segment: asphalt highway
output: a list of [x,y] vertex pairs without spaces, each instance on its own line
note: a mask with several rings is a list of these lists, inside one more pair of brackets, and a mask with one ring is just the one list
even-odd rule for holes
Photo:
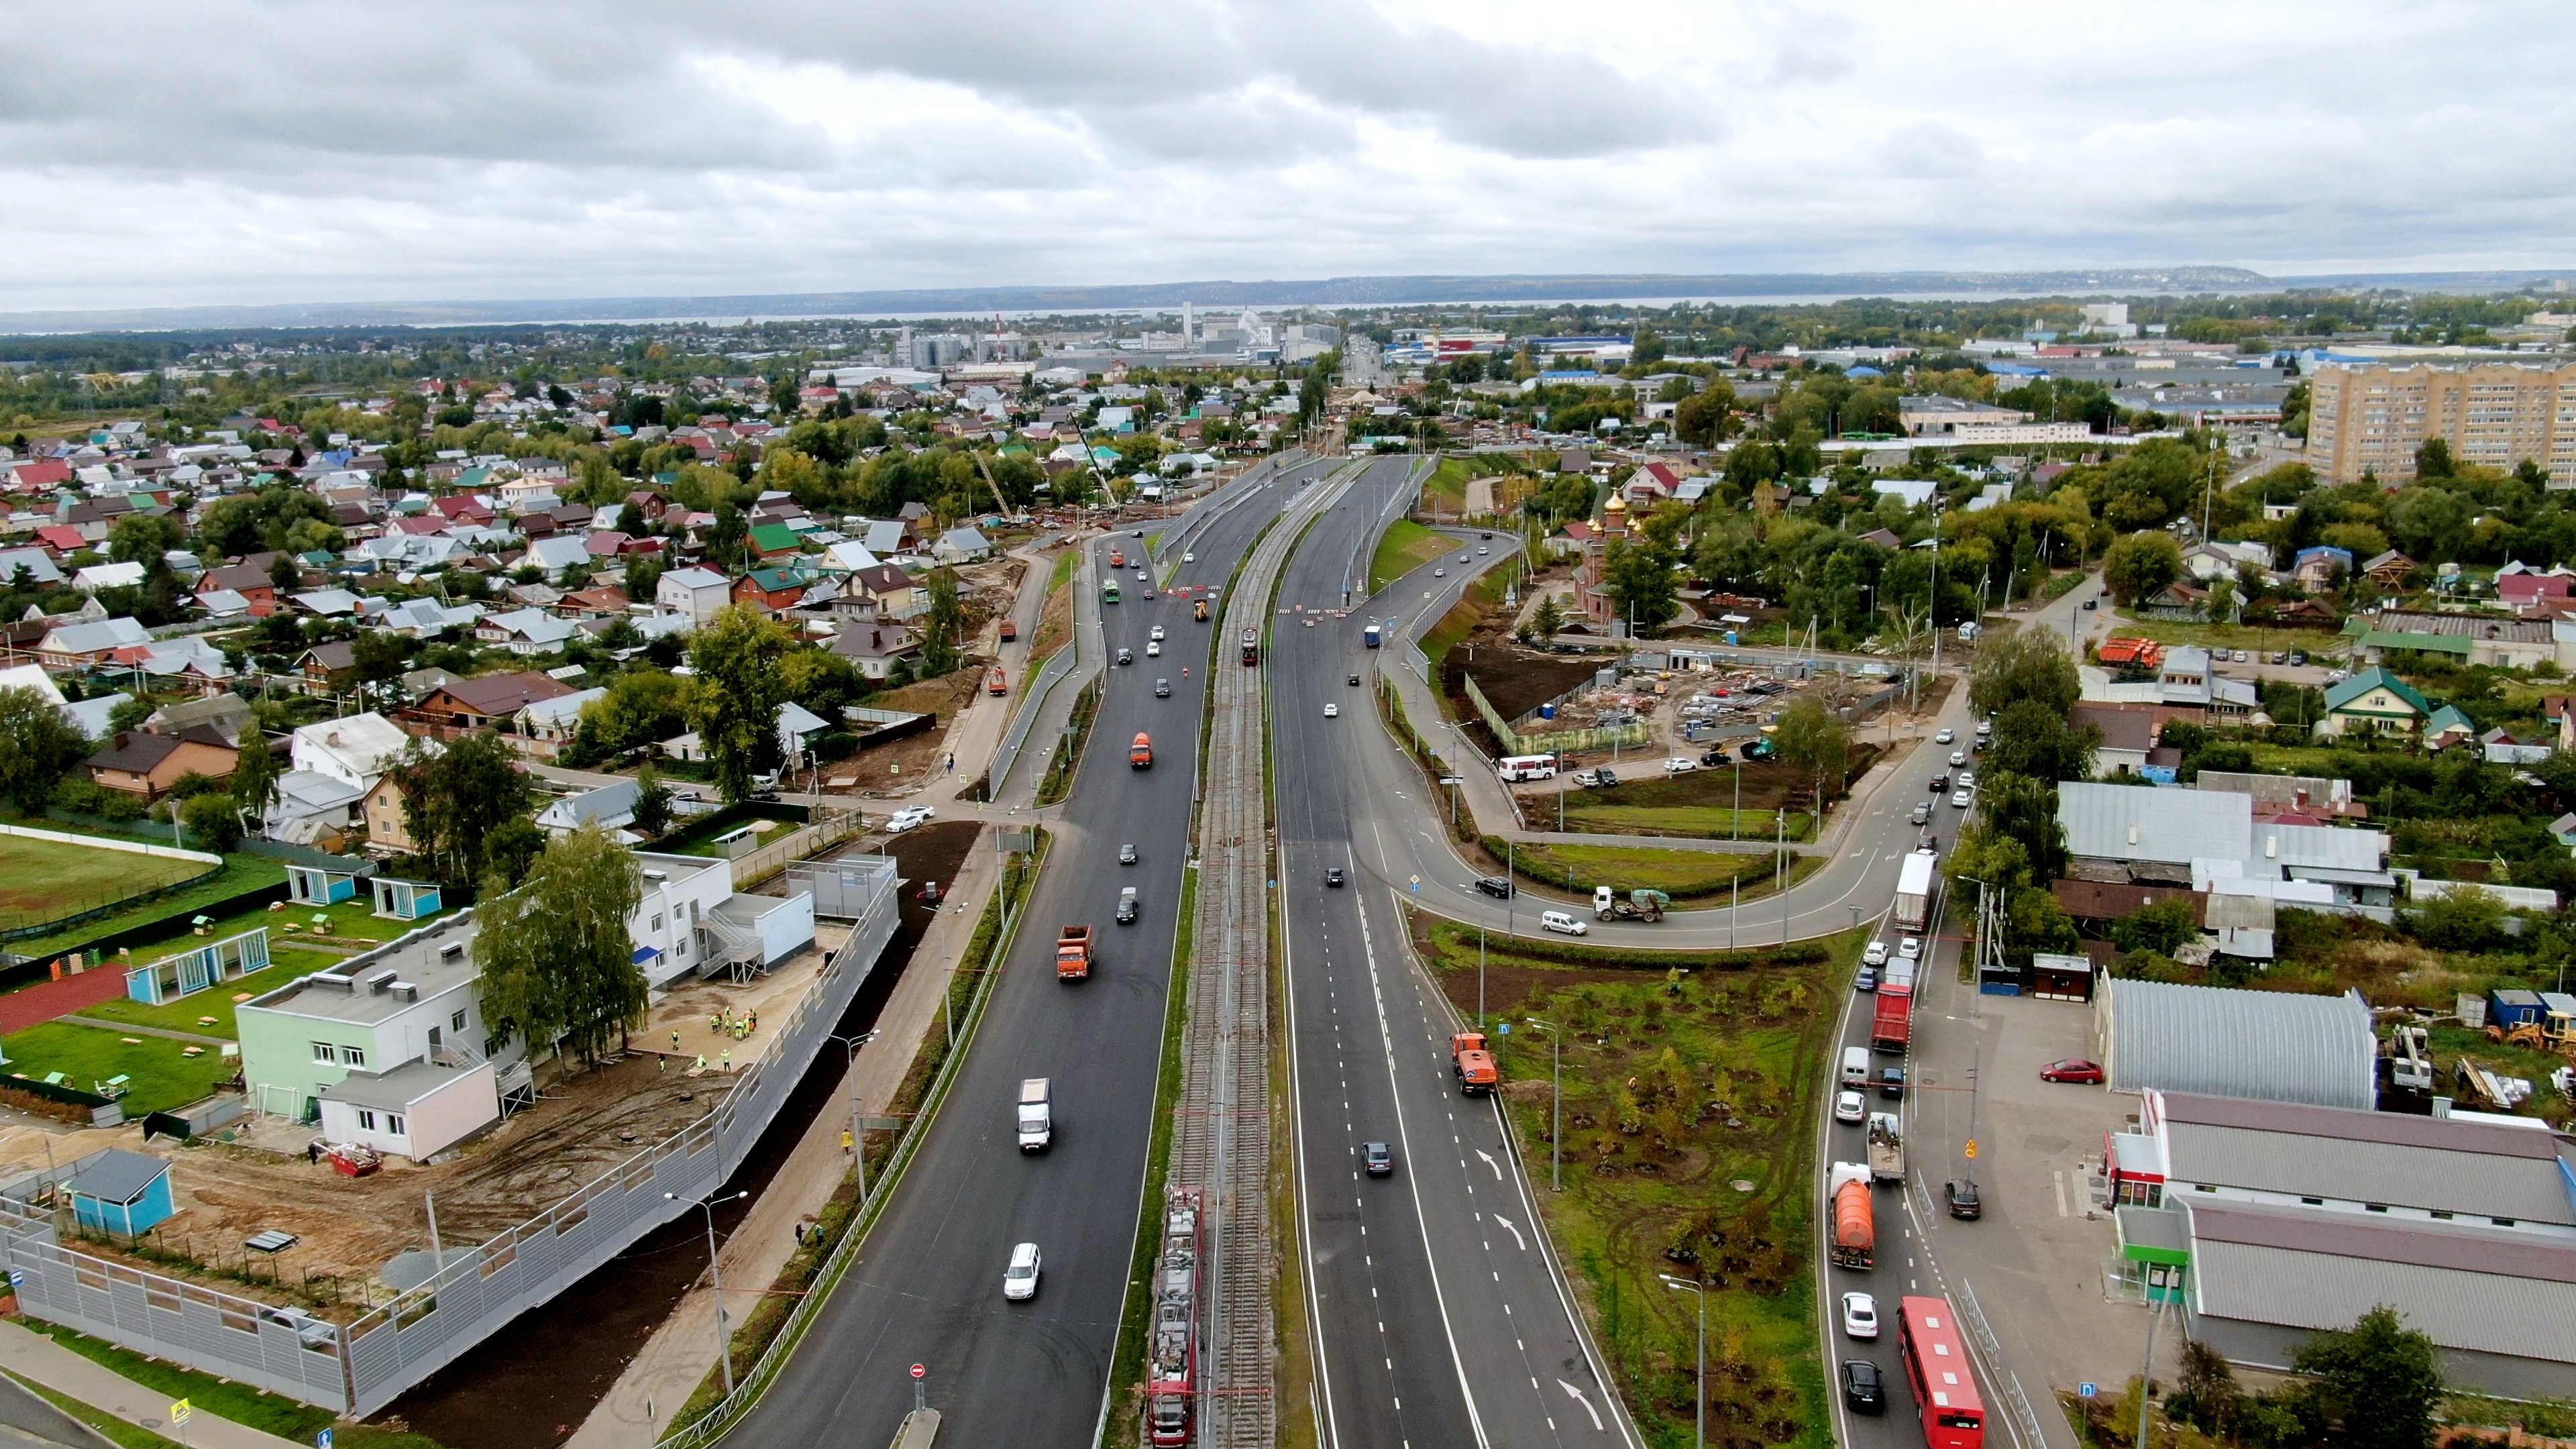
[[[1565,1291],[1494,1100],[1459,1095],[1446,1056],[1456,1019],[1434,986],[1413,967],[1383,853],[1390,832],[1425,808],[1418,779],[1375,720],[1366,681],[1373,658],[1361,643],[1362,618],[1342,608],[1359,591],[1378,532],[1409,495],[1410,458],[1378,460],[1308,534],[1285,574],[1267,652],[1287,955],[1285,960],[1310,1326],[1322,1378],[1315,1406],[1323,1446],[1630,1446],[1636,1441]],[[1365,1177],[1358,1154],[1366,1141],[1390,1142],[1398,1165],[1388,1177]],[[1345,870],[1349,886],[1327,886],[1326,869]]]
[[[1136,663],[1106,666],[1103,694],[1071,800],[1051,818],[1053,849],[954,1089],[864,1249],[766,1396],[728,1438],[737,1445],[810,1446],[888,1443],[914,1398],[909,1365],[925,1365],[929,1401],[946,1415],[946,1441],[1050,1449],[1091,1449],[1104,1413],[1112,1359],[1116,1338],[1146,1167],[1213,625],[1193,622],[1189,590],[1223,585],[1257,533],[1305,476],[1274,483],[1266,467],[1214,491],[1199,508],[1223,510],[1194,544],[1199,561],[1176,568],[1171,592],[1147,603],[1134,571],[1144,541],[1122,533],[1090,543],[1075,585],[1090,595],[1076,617],[1109,659],[1128,647]],[[1052,1150],[1024,1156],[1017,1150],[1014,1105],[1020,1080],[1051,1077],[1057,1126]],[[1098,958],[1088,982],[1060,984],[1051,963],[1059,925],[1093,924]],[[1000,1275],[1013,1244],[1035,1241],[1044,1257],[1040,1291],[1032,1302],[1004,1302]],[[1121,605],[1096,605],[1110,547],[1126,553]],[[1136,886],[1144,906],[1135,925],[1113,924],[1119,890]],[[1131,769],[1128,744],[1138,731],[1152,735],[1152,768]],[[1153,626],[1167,630],[1162,655],[1146,655]],[[1138,864],[1118,865],[1120,844],[1136,844]],[[1154,697],[1156,678],[1171,680],[1170,698]],[[1271,495],[1228,509],[1247,491]]]

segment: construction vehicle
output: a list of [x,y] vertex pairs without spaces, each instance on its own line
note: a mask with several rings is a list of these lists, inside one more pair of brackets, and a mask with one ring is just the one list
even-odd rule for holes
[[1902,1056],[1907,1052],[1910,1042],[1910,1015],[1913,978],[1909,972],[1901,981],[1892,970],[1881,983],[1874,999],[1871,1047],[1877,1053]]
[[988,694],[995,696],[1007,695],[1008,690],[1007,672],[998,664],[989,668],[986,684]]
[[1149,733],[1139,730],[1131,743],[1130,763],[1132,768],[1139,769],[1149,768],[1153,762],[1153,753]]
[[1209,604],[1208,600],[1203,597],[1194,601],[1193,615],[1196,622],[1207,622],[1211,617]]
[[2430,1093],[2434,1087],[2435,1067],[2428,1053],[2429,1030],[2421,1025],[2402,1023],[2393,1029],[2386,1054],[2390,1063],[2390,1081],[2394,1087],[2409,1091]]
[[1025,1078],[1021,1084],[1017,1107],[1018,1146],[1024,1152],[1043,1150],[1051,1144],[1051,1089],[1050,1078]]
[[1623,897],[1609,885],[1596,886],[1593,902],[1596,918],[1600,920],[1624,919],[1659,923],[1670,905],[1669,894],[1648,888],[1633,888]]
[[2535,1019],[2508,1026],[2490,1023],[2485,1032],[2491,1041],[2520,1046],[2534,1051],[2549,1052],[2576,1059],[2576,1012],[2551,1006]]
[[1875,1227],[1869,1167],[1860,1164],[1834,1163],[1827,1188],[1833,1234],[1828,1256],[1834,1266],[1854,1270],[1874,1269]]
[[1019,636],[1015,620],[1009,617],[1005,617],[1000,620],[998,637],[1000,642],[1015,642]]
[[1905,1179],[1904,1148],[1898,1119],[1893,1113],[1874,1113],[1869,1117],[1866,1136],[1869,1175],[1874,1184],[1901,1184]]
[[1462,1095],[1490,1094],[1499,1082],[1498,1069],[1483,1032],[1456,1033],[1452,1041],[1453,1071],[1458,1078]]
[[1056,948],[1057,967],[1060,981],[1088,979],[1093,962],[1094,928],[1088,924],[1063,926],[1060,930]]
[[1894,905],[1894,918],[1899,925],[1917,931],[1925,929],[1935,888],[1937,857],[1931,850],[1918,850],[1906,856],[1901,865]]

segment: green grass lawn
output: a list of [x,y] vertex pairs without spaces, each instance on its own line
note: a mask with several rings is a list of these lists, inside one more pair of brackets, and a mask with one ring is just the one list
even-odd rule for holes
[[[1748,809],[1739,812],[1726,806],[1649,806],[1604,802],[1576,805],[1569,801],[1564,815],[1569,829],[1598,833],[1690,836],[1697,838],[1774,839],[1780,829],[1773,811]],[[1813,819],[1806,811],[1791,811],[1786,824],[1786,841],[1799,842],[1812,838]]]
[[[1694,1301],[1661,1285],[1658,1273],[1699,1274],[1708,1282],[1709,1421],[1743,1428],[1753,1442],[1822,1447],[1831,1442],[1813,1285],[1814,1113],[1828,1070],[1835,1010],[1863,936],[1854,933],[1773,953],[1621,952],[1549,942],[1489,943],[1482,987],[1489,1017],[1513,1021],[1515,1032],[1497,1037],[1505,1103],[1543,1214],[1600,1344],[1649,1445],[1689,1444],[1693,1419]],[[1461,1013],[1473,1016],[1480,980],[1475,932],[1416,916],[1413,940]],[[1551,1043],[1526,1017],[1563,1026],[1562,1191],[1550,1191]]]
[[1392,523],[1381,538],[1372,559],[1370,574],[1372,592],[1380,590],[1414,569],[1440,558],[1455,542],[1431,529],[1408,520],[1399,519]]
[[[163,1005],[152,1006],[121,997],[83,1010],[82,1016],[237,1040],[236,994],[257,995],[287,984],[302,975],[336,966],[348,959],[345,955],[308,948],[276,947],[273,941],[270,967]],[[12,1036],[4,1043],[13,1055],[18,1038]],[[200,1021],[202,1017],[214,1017],[212,1024]]]
[[1422,490],[1424,503],[1453,516],[1463,510],[1467,483],[1474,474],[1464,459],[1448,458],[1443,460],[1425,482]]
[[1072,578],[1080,561],[1080,550],[1068,549],[1057,556],[1051,572],[1048,587],[1050,593],[1065,587]]
[[49,1022],[8,1035],[0,1047],[8,1056],[7,1073],[39,1080],[58,1070],[65,1075],[63,1084],[85,1092],[118,1074],[130,1077],[130,1089],[123,1101],[128,1119],[190,1103],[209,1095],[215,1084],[234,1076],[238,1064],[211,1047],[192,1059],[184,1054],[184,1043],[148,1035],[129,1045],[113,1030],[60,1022]]
[[[1516,873],[1532,881],[1581,893],[1603,883],[1622,890],[1640,887],[1660,890],[1682,902],[1712,898],[1724,903],[1739,880],[1741,897],[1756,898],[1772,890],[1773,855],[1764,853],[1677,850],[1635,847],[1548,844],[1517,846],[1509,857]],[[1816,866],[1806,857],[1791,857],[1789,880],[1793,883]],[[1486,841],[1487,850],[1498,860],[1505,859],[1501,841]]]
[[205,863],[144,855],[126,851],[13,836],[0,836],[0,928],[32,925],[97,908],[184,881],[207,870]]
[[172,934],[185,934],[187,916],[197,908],[263,886],[284,882],[284,864],[272,859],[244,854],[226,856],[223,870],[203,884],[137,904],[133,909],[42,936],[10,941],[7,949],[20,956],[41,957],[163,917],[175,917]]

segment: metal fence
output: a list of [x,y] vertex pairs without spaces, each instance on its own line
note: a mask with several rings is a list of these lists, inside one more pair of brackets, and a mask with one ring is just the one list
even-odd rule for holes
[[841,863],[872,879],[857,925],[780,1031],[776,1048],[739,1077],[710,1115],[629,1158],[527,1221],[465,1251],[454,1250],[430,1280],[342,1326],[92,1256],[62,1245],[51,1215],[17,1195],[0,1197],[0,1234],[21,1306],[28,1312],[150,1355],[357,1417],[373,1414],[520,1314],[552,1298],[722,1185],[759,1141],[881,954],[896,926],[896,870],[890,857],[857,857]]
[[1643,723],[1528,734],[1517,733],[1501,716],[1469,675],[1460,676],[1468,698],[1510,755],[1572,752],[1643,745],[1649,733]]
[[828,812],[817,816],[811,823],[731,861],[733,886],[739,892],[782,871],[788,864],[858,835],[865,826],[858,810]]

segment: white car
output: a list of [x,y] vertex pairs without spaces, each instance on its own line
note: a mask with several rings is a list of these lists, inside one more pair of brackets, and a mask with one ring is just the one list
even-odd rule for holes
[[1845,1334],[1855,1340],[1875,1340],[1879,1335],[1879,1322],[1874,1296],[1863,1292],[1847,1292],[1841,1296],[1842,1323]]
[[1888,957],[1888,948],[1884,940],[1872,940],[1864,949],[1862,964],[1870,966],[1879,966],[1884,964]]
[[1974,770],[1961,771],[1957,779],[1957,783],[1960,788],[1973,790],[1978,782]]
[[1435,568],[1435,578],[1445,579],[1446,573],[1445,568]]
[[888,834],[902,833],[926,823],[933,817],[933,808],[928,806],[912,806],[897,811],[888,819],[885,829]]
[[1967,757],[1965,751],[1953,751],[1949,757],[1949,763],[1954,769],[1965,766]]
[[1953,742],[1956,737],[1954,730],[1945,727],[1938,731],[1936,738],[1936,743],[1945,745]]
[[1866,1100],[1861,1092],[1845,1090],[1838,1093],[1834,1105],[1834,1117],[1837,1122],[1855,1124],[1863,1122],[1867,1114]]
[[1033,1299],[1037,1292],[1041,1269],[1040,1253],[1037,1244],[1024,1241],[1013,1248],[1006,1268],[1003,1290],[1006,1301],[1025,1301]]
[[1953,790],[1950,801],[1954,808],[1966,809],[1971,806],[1973,799],[1973,792],[1968,788],[1963,787]]
[[1162,643],[1158,640],[1149,640],[1146,650],[1147,657],[1159,657],[1162,651]]
[[1542,911],[1540,920],[1544,930],[1581,937],[1589,932],[1586,923],[1565,911]]
[[1152,627],[1149,633],[1149,642],[1158,642],[1163,640],[1167,637],[1165,627],[1158,624]]
[[1195,562],[1195,552],[1185,552],[1182,559],[1185,564]]
[[1921,951],[1921,938],[1907,935],[1900,943],[1898,954],[1903,961],[1916,961],[1920,959]]
[[1675,774],[1693,771],[1698,768],[1697,761],[1688,756],[1667,757],[1663,762],[1663,769],[1668,774]]
[[1337,704],[1329,702],[1324,705],[1324,716],[1329,719],[1338,717],[1338,708]]

